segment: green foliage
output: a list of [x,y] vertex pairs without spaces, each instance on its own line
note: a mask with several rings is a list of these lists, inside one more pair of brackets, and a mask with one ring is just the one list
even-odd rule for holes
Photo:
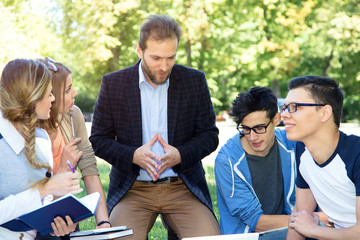
[[[59,40],[54,36],[54,32],[46,23],[44,15],[34,9],[36,6],[27,1],[0,1],[0,27],[1,31],[0,44],[1,48],[0,55],[0,72],[7,62],[16,58],[37,58],[42,56],[46,56],[48,52],[55,50],[51,47],[56,45],[55,43]],[[42,37],[45,32],[46,34],[46,40]]]
[[360,96],[353,96],[345,98],[344,103],[342,119],[342,122],[351,122],[355,121],[359,122],[360,110]]
[[213,210],[218,221],[219,222],[220,222],[220,218],[217,201],[216,189],[216,185],[215,176],[214,167],[209,165],[205,165],[206,179],[210,194],[212,200]]
[[96,99],[90,96],[86,93],[79,93],[76,97],[76,104],[82,111],[83,112],[88,112],[92,113],[93,112]]
[[[10,1],[0,1],[0,26],[2,30],[1,46],[5,46],[0,53],[0,69],[10,60],[16,57],[35,57],[48,55],[70,67],[73,71],[72,78],[81,98],[79,102],[87,109],[92,108],[84,103],[96,100],[102,75],[136,64],[138,60],[136,49],[140,24],[151,14],[167,14],[172,16],[181,24],[183,35],[178,49],[177,63],[196,68],[205,72],[216,112],[229,109],[232,100],[241,91],[246,91],[253,86],[267,86],[273,89],[278,97],[286,97],[288,80],[301,75],[319,75],[331,77],[339,81],[346,95],[350,100],[344,104],[344,120],[351,120],[354,116],[356,104],[348,104],[360,94],[360,71],[357,67],[360,63],[360,5],[354,0],[264,0],[260,1],[254,0],[245,1],[239,0],[105,0],[101,1],[81,0],[24,0]],[[90,95],[88,100],[81,95]]]

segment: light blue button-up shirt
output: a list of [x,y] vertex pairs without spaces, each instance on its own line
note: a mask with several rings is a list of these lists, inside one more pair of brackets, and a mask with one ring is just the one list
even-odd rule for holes
[[[141,97],[142,128],[142,144],[146,144],[148,142],[158,133],[166,143],[168,143],[167,112],[167,104],[169,83],[169,79],[163,84],[159,85],[155,88],[146,82],[144,74],[142,70],[142,61],[139,66],[139,85]],[[153,146],[152,151],[160,157],[165,153],[163,148],[159,141],[156,141]],[[140,173],[136,180],[145,181],[151,181],[152,179],[145,169],[140,169]],[[171,168],[167,170],[159,176],[159,179],[170,176],[178,176]]]

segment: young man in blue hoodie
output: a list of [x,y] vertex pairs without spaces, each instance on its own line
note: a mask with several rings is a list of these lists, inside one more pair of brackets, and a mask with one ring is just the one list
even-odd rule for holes
[[263,87],[254,87],[245,93],[240,93],[232,103],[231,115],[235,120],[239,133],[232,137],[227,142],[220,150],[215,161],[215,175],[217,187],[217,198],[220,216],[220,226],[222,234],[229,234],[259,232],[287,226],[295,201],[295,156],[294,152],[295,142],[287,140],[285,130],[275,129],[281,120],[277,105],[277,99],[271,89]]

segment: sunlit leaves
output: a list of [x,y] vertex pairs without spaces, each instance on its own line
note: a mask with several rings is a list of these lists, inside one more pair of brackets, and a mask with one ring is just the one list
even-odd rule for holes
[[46,0],[12,1],[5,0],[0,3],[0,27],[3,33],[0,42],[1,46],[8,46],[0,51],[0,65],[15,56],[49,55],[64,62],[72,68],[75,85],[80,92],[91,93],[94,99],[98,92],[102,75],[130,66],[138,61],[136,50],[140,25],[150,14],[167,14],[173,17],[181,24],[183,35],[178,48],[177,63],[193,67],[205,72],[215,107],[217,111],[228,109],[232,99],[240,91],[247,91],[252,85],[272,87],[278,96],[286,97],[288,80],[296,76],[309,74],[333,77],[340,82],[346,93],[352,100],[345,103],[355,107],[358,100],[355,96],[360,95],[360,6],[356,0],[180,0],[104,0],[100,1],[86,0],[49,0],[44,6],[49,8],[48,18],[26,10],[24,3],[37,2]]

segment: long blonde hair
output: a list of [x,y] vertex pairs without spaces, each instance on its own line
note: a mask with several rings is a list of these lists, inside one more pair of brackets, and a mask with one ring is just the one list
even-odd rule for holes
[[8,119],[17,129],[24,138],[25,142],[25,153],[29,164],[35,169],[47,168],[47,172],[46,177],[30,185],[33,188],[38,188],[46,183],[51,175],[52,169],[48,163],[40,163],[36,161],[35,144],[35,129],[38,118],[35,109],[35,104],[43,98],[51,80],[51,74],[47,67],[42,63],[38,61],[29,59],[16,59],[9,62],[5,67],[2,73],[0,81],[0,109],[4,118]]

